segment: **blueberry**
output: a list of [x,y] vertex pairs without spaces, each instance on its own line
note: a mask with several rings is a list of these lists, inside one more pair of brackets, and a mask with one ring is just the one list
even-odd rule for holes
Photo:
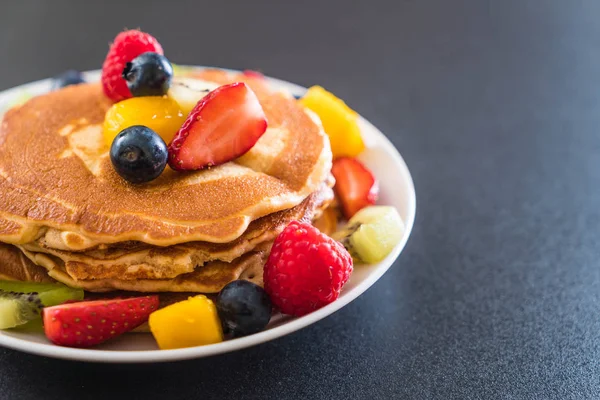
[[168,159],[168,152],[166,144],[158,134],[146,126],[139,125],[135,125],[122,130],[116,137],[113,142],[110,151],[110,155],[111,161],[117,173],[124,179],[132,183],[141,183],[148,182],[157,178],[162,173],[166,166]]
[[245,336],[256,333],[264,329],[270,321],[272,308],[271,300],[263,288],[251,282],[243,280],[236,280],[225,286],[218,295],[216,303],[219,316],[226,332],[230,332],[235,337]]
[[79,71],[73,70],[68,70],[58,75],[53,78],[52,89],[55,90],[68,86],[83,83],[85,83],[83,76]]
[[166,94],[170,86],[173,73],[173,67],[167,58],[159,54],[152,52],[145,52],[126,64],[122,74],[127,83],[129,89],[134,97],[143,96],[161,96]]

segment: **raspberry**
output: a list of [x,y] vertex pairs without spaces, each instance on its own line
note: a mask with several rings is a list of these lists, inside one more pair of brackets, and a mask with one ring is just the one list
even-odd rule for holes
[[156,39],[151,35],[138,30],[128,30],[117,35],[109,50],[103,65],[102,72],[102,85],[106,96],[115,101],[123,100],[132,97],[131,93],[127,86],[126,81],[123,79],[122,74],[126,64],[141,54],[147,52],[154,52],[163,55],[163,49]]
[[349,278],[353,269],[352,257],[340,243],[323,234],[310,224],[292,221],[275,240],[268,260],[264,269],[264,286],[272,301],[283,313],[296,316],[302,316],[318,309],[336,300],[342,288]]

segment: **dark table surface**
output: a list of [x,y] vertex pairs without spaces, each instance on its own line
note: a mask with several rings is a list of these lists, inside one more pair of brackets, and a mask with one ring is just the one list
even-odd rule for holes
[[481,0],[345,1],[285,1],[94,2],[76,1],[2,1],[0,13],[0,89],[74,69],[99,69],[110,40],[124,27],[140,27],[158,36],[171,60],[183,63],[259,69],[270,75],[306,85],[318,83],[333,91],[384,131],[403,154],[412,172],[417,189],[418,215],[409,245],[391,270],[363,296],[331,317],[290,336],[243,351],[196,361],[157,365],[97,365],[53,360],[0,349],[0,397],[17,399],[114,398],[257,398],[560,399],[586,399],[600,396],[600,251],[598,231],[600,216],[600,2],[593,0]]

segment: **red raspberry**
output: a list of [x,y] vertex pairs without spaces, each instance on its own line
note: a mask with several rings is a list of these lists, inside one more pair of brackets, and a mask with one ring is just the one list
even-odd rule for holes
[[352,258],[346,249],[338,242],[323,234],[310,224],[292,221],[275,240],[268,260],[264,269],[264,286],[272,301],[283,313],[296,316],[302,316],[318,309],[336,300],[342,288],[349,278],[353,269],[353,263]]
[[163,51],[162,47],[154,37],[139,30],[128,30],[117,35],[108,52],[102,68],[102,83],[105,95],[115,101],[120,101],[132,97],[131,93],[127,86],[126,82],[121,75],[128,61],[129,62],[141,54],[147,52],[154,52],[163,55]]

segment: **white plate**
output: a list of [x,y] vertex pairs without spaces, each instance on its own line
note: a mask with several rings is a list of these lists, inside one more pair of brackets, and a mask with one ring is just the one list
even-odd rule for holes
[[[381,194],[379,204],[394,205],[405,222],[406,228],[403,239],[383,262],[375,265],[357,265],[338,300],[327,306],[303,317],[295,318],[278,315],[274,317],[266,330],[257,334],[216,344],[176,350],[158,350],[151,334],[127,334],[94,349],[82,349],[66,348],[53,345],[41,334],[0,331],[0,345],[25,352],[51,357],[92,362],[134,363],[141,362],[160,362],[199,358],[228,352],[260,344],[291,333],[314,323],[342,308],[363,293],[379,279],[386,272],[403,250],[413,227],[416,208],[415,191],[410,173],[403,159],[390,141],[372,124],[361,118],[361,126],[364,137],[369,147],[360,157],[380,180]],[[24,92],[34,95],[43,93],[50,90],[51,80],[42,80],[5,91],[0,94],[0,111],[8,106]],[[269,78],[273,87],[285,89],[296,95],[302,95],[306,89],[291,83]],[[99,71],[86,73],[86,78],[91,81],[99,79]]]

